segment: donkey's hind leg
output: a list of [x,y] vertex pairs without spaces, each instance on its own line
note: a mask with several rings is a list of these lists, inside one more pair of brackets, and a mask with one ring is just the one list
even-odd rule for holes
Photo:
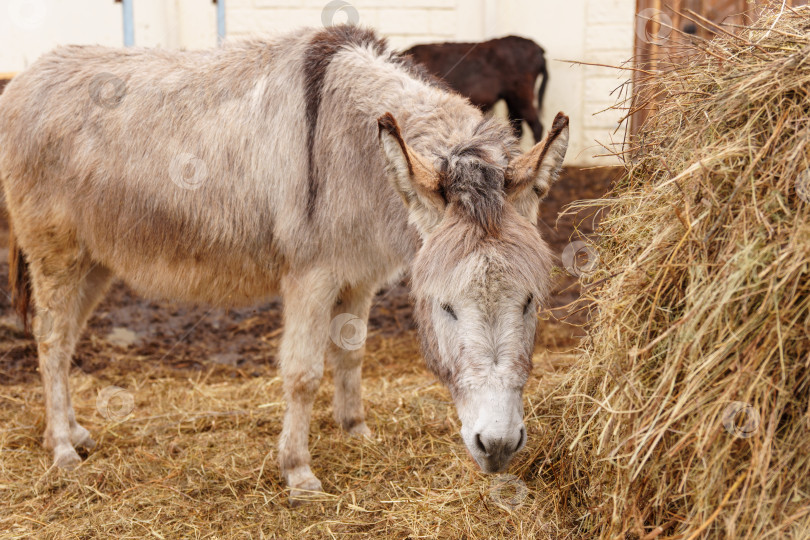
[[44,446],[53,451],[55,465],[62,468],[73,468],[81,461],[73,446],[93,447],[95,443],[87,430],[77,423],[69,394],[68,374],[72,355],[81,332],[87,319],[109,285],[110,273],[107,269],[93,264],[89,260],[79,257],[58,261],[47,258],[32,258],[31,270],[36,313],[34,324],[34,333],[37,340],[40,368],[45,392],[46,428],[44,438]]
[[373,286],[359,286],[343,290],[338,301],[333,310],[333,318],[330,327],[330,340],[328,358],[332,368],[335,388],[333,410],[336,422],[352,435],[370,436],[371,432],[366,424],[361,395],[361,370],[365,347],[365,341],[369,312],[375,290]]
[[286,405],[283,427],[279,442],[278,458],[281,471],[289,488],[291,503],[305,498],[312,492],[321,491],[321,484],[310,469],[310,457],[308,442],[312,406],[323,375],[325,355],[329,338],[329,326],[332,306],[337,296],[338,291],[328,270],[313,270],[301,276],[287,276],[282,281],[284,331],[281,341],[279,355]]

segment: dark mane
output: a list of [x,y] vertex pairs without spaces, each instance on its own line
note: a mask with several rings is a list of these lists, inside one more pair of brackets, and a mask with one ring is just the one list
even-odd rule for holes
[[438,169],[440,177],[439,183],[445,198],[449,204],[454,204],[469,218],[489,234],[495,235],[500,225],[504,202],[504,173],[505,163],[498,163],[503,155],[508,160],[518,154],[518,143],[509,126],[498,120],[491,118],[486,118],[477,126],[472,137],[452,148],[447,156],[440,158]]

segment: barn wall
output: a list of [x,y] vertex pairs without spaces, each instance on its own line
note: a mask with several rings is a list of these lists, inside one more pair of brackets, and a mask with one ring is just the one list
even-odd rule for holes
[[[595,114],[613,105],[615,98],[611,94],[627,75],[607,68],[571,65],[560,60],[570,60],[607,64],[620,64],[632,57],[635,10],[635,0],[579,0],[573,3],[556,0],[352,0],[359,24],[374,27],[387,36],[394,46],[404,48],[417,43],[466,40],[475,41],[511,34],[518,34],[535,40],[546,49],[549,62],[550,78],[543,110],[543,124],[549,125],[557,111],[564,110],[572,119],[570,148],[566,163],[581,165],[614,163],[613,159],[595,158],[605,150],[595,141],[621,140],[624,132],[614,133],[618,125],[618,113]],[[289,27],[321,24],[324,0],[228,0],[228,31],[230,36],[245,36],[267,31],[286,31]],[[348,15],[346,10],[336,14],[333,22],[344,22]],[[531,146],[531,137],[526,133],[524,147]],[[504,115],[505,108],[500,106],[498,113]]]
[[13,72],[22,70],[42,54],[63,43],[93,43],[118,44],[122,43],[121,7],[111,2],[99,2],[95,0],[73,0],[69,2],[54,0],[44,0],[36,2],[27,2],[23,0],[0,0],[0,72]]
[[[544,123],[548,126],[556,111],[564,110],[571,118],[571,144],[566,163],[582,165],[606,162],[592,157],[603,151],[595,141],[607,142],[616,126],[617,114],[593,115],[615,102],[609,93],[622,82],[615,71],[604,68],[567,64],[564,60],[611,64],[621,63],[632,56],[635,0],[577,0],[573,2],[554,0],[349,0],[360,24],[375,28],[388,37],[394,46],[404,48],[416,43],[458,40],[475,41],[511,34],[521,35],[535,40],[546,49],[551,74],[543,111]],[[122,43],[121,5],[109,0],[0,0],[0,73],[22,70],[41,54],[61,43],[95,43],[118,46]],[[135,0],[135,44],[147,46],[198,48],[216,45],[216,10],[211,0]],[[320,26],[326,0],[226,0],[228,37],[282,32],[301,26]],[[37,8],[21,20],[5,16],[27,5]],[[343,10],[334,17],[333,23],[345,21],[349,10]],[[532,143],[527,132],[523,145],[528,146]],[[611,135],[619,141],[623,134]]]
[[[122,6],[111,0],[0,0],[0,73],[20,71],[32,63],[36,58],[60,44],[96,44],[119,46],[123,44]],[[134,0],[135,36],[137,45],[170,48],[208,47],[216,44],[216,8],[210,0]]]
[[[351,0],[351,7],[337,12],[332,20],[332,24],[346,22],[353,8],[357,18],[353,20],[361,25],[373,27],[388,37],[393,46],[399,47],[418,42],[452,40],[458,34],[457,21],[459,11],[456,0]],[[295,27],[322,25],[323,10],[327,0],[227,0],[228,36],[241,36],[264,32],[283,32]],[[466,2],[473,5],[478,2]]]
[[613,111],[597,114],[614,104],[616,95],[610,95],[629,75],[611,68],[577,65],[566,62],[570,60],[595,64],[620,65],[632,56],[635,12],[635,0],[581,0],[574,2],[561,2],[557,0],[502,0],[494,30],[491,35],[517,34],[533,39],[545,48],[550,75],[542,116],[543,124],[548,126],[558,110],[565,111],[571,118],[571,140],[566,163],[580,165],[614,163],[614,158],[595,158],[606,151],[596,142],[622,141],[623,131],[615,133],[620,115]]

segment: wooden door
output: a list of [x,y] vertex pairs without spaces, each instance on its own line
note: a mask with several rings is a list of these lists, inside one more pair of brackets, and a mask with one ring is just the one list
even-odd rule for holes
[[[648,72],[654,72],[682,62],[693,51],[686,46],[690,41],[700,39],[710,39],[716,34],[724,30],[734,32],[736,26],[753,23],[760,8],[770,2],[766,0],[637,0],[636,5],[635,67]],[[631,119],[631,133],[635,133],[652,110],[648,108],[634,113]],[[639,94],[638,85],[634,85],[634,103],[645,103],[647,97]],[[787,0],[785,5],[794,6],[806,4],[809,0]],[[639,80],[638,71],[634,77],[634,83]]]

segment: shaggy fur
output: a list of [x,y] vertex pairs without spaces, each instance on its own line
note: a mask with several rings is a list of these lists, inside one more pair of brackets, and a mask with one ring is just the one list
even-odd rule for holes
[[[59,466],[71,467],[80,460],[74,446],[95,444],[73,414],[67,383],[71,354],[87,318],[115,275],[146,295],[222,305],[253,303],[279,292],[284,296],[284,334],[278,354],[287,403],[277,457],[294,499],[321,488],[309,465],[308,434],[312,403],[323,373],[325,355],[335,372],[335,419],[351,433],[368,435],[360,395],[361,349],[336,347],[330,321],[347,312],[365,322],[374,292],[403,273],[419,252],[414,281],[422,335],[435,335],[439,353],[426,346],[430,364],[459,398],[459,411],[469,431],[475,427],[491,451],[475,457],[488,470],[500,469],[525,439],[521,421],[520,393],[527,374],[535,318],[522,312],[528,294],[541,300],[547,289],[550,254],[533,226],[537,209],[512,204],[510,197],[523,197],[523,187],[549,181],[538,167],[527,167],[519,189],[507,196],[504,187],[509,164],[519,159],[508,125],[486,119],[464,99],[426,80],[371,33],[351,26],[325,30],[306,30],[269,40],[241,41],[203,52],[70,46],[55,49],[16,77],[0,98],[0,173],[13,226],[14,291],[25,292],[24,261],[28,264],[37,316],[48,321],[49,333],[38,336],[40,366],[45,387],[47,425],[44,439]],[[465,390],[481,384],[486,396],[509,387],[508,433],[487,428]],[[460,317],[470,315],[466,333],[447,334],[439,301],[457,301]],[[564,148],[549,165],[559,169]],[[541,159],[539,144],[526,159]]]
[[318,188],[318,166],[313,159],[315,139],[326,71],[334,56],[341,48],[358,47],[369,47],[379,54],[386,54],[386,43],[369,30],[348,26],[331,26],[315,34],[311,39],[304,58],[306,122],[307,126],[308,186],[307,214],[311,216],[314,211]]

